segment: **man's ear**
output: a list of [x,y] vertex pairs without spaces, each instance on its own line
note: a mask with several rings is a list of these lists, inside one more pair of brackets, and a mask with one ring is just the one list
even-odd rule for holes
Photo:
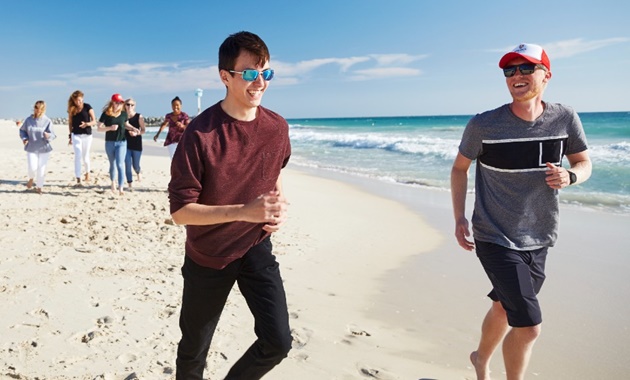
[[231,76],[228,71],[224,70],[220,70],[220,77],[222,82],[227,86],[229,82],[229,77]]

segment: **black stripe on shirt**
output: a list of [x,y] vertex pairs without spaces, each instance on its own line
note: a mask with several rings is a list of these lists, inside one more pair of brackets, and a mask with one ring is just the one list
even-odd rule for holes
[[561,164],[562,158],[566,151],[567,136],[561,136],[559,137],[528,139],[486,140],[482,141],[483,147],[483,152],[478,159],[480,163],[487,167],[498,170],[511,171],[520,171],[539,170],[546,167],[545,163],[549,162],[557,165]]

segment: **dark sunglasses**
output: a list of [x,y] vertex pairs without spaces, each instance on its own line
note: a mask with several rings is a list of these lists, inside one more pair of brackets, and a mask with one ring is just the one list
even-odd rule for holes
[[516,73],[516,69],[518,69],[522,75],[530,75],[534,73],[537,68],[545,70],[547,69],[544,66],[539,64],[524,63],[519,65],[510,66],[503,68],[503,72],[505,77],[513,77]]
[[246,69],[247,70],[239,71],[229,70],[230,74],[231,73],[241,74],[243,79],[250,82],[255,81],[258,77],[260,73],[265,81],[270,81],[274,76],[274,70],[270,69],[266,69],[260,72],[256,70]]
[[131,106],[135,106],[135,104],[127,103],[126,102],[126,106],[133,107]]

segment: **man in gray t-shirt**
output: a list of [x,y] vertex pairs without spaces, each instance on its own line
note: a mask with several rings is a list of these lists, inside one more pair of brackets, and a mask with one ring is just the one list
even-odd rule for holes
[[[544,269],[547,249],[556,243],[558,227],[558,193],[561,188],[586,181],[592,172],[585,135],[577,112],[566,106],[542,101],[543,92],[552,76],[549,58],[542,47],[532,44],[521,44],[501,58],[499,66],[503,71],[513,101],[496,109],[473,116],[465,129],[451,173],[451,187],[455,221],[455,235],[460,246],[469,251],[475,250],[493,286],[489,295],[493,303],[483,322],[482,333],[478,348],[469,356],[479,379],[489,378],[489,362],[495,350],[502,342],[507,379],[519,379],[523,378],[534,343],[539,335],[542,316],[537,297],[545,277]],[[475,202],[472,220],[474,242],[470,240],[469,223],[465,215],[465,208],[469,168],[473,160],[477,160],[475,184]],[[570,165],[569,170],[561,166],[565,155]]]

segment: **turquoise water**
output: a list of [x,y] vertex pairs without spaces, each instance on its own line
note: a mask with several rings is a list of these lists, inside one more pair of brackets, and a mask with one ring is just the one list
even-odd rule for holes
[[[336,171],[414,186],[426,186],[446,189],[450,187],[449,174],[463,130],[471,115],[451,116],[293,119],[289,119],[292,150],[291,163],[303,166]],[[561,193],[562,202],[626,213],[630,213],[630,112],[607,112],[603,113],[579,113],[589,142],[589,151],[593,164],[593,176],[585,183],[565,189]],[[471,183],[474,178],[474,167],[471,171]]]

